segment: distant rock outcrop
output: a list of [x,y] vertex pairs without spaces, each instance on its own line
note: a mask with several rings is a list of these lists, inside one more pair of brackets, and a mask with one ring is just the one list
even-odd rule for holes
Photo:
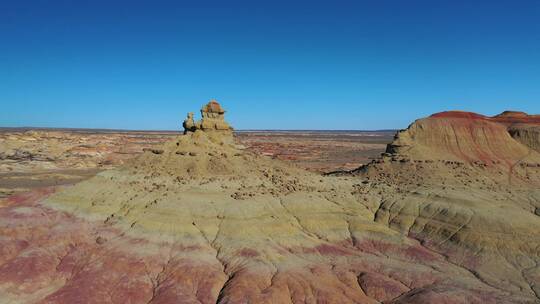
[[524,112],[510,111],[506,111],[491,118],[493,120],[506,125],[508,129],[509,134],[516,140],[530,148],[540,153],[540,115],[530,115]]
[[516,124],[508,127],[508,131],[512,137],[521,143],[538,152],[540,152],[540,125],[524,124]]
[[505,111],[499,114],[488,119],[508,125],[517,124],[536,124],[540,125],[540,115],[530,115],[524,112],[516,111]]

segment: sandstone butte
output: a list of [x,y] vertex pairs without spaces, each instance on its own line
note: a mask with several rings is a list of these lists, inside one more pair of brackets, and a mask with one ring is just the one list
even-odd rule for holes
[[106,171],[73,186],[59,189],[48,188],[10,197],[0,206],[0,303],[540,303],[540,189],[539,118],[510,111],[494,117],[463,112],[443,112],[416,121],[398,134],[386,153],[371,163],[356,170],[320,176],[280,161],[251,153],[235,146],[230,126],[225,122],[223,109],[212,102],[202,109],[202,121],[195,122],[191,114],[184,124],[187,132],[157,149],[151,149],[120,167]]

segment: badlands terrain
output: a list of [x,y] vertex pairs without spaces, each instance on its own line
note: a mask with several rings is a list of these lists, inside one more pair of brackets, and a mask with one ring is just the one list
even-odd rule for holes
[[[121,165],[127,160],[141,154],[145,150],[173,139],[179,135],[181,131],[135,131],[56,129],[0,128],[0,198],[41,187],[72,184],[93,176],[101,171]],[[235,131],[235,141],[251,151],[271,157],[286,160],[308,170],[323,173],[341,170],[351,170],[369,162],[371,158],[376,157],[385,150],[387,144],[391,142],[395,131]]]
[[[276,149],[286,150],[299,144],[285,138],[274,146],[262,134],[238,134],[234,136],[220,105],[213,101],[202,108],[200,122],[187,115],[184,134],[156,134],[139,138],[129,135],[91,134],[81,141],[80,135],[69,135],[69,147],[96,152],[100,142],[105,152],[99,155],[68,157],[72,153],[54,152],[67,141],[39,133],[20,132],[3,135],[2,173],[11,173],[2,180],[5,189],[19,172],[30,174],[24,178],[42,180],[33,171],[86,169],[98,172],[65,180],[64,185],[32,186],[4,198],[0,205],[0,303],[540,303],[540,117],[519,112],[506,112],[492,118],[468,112],[443,112],[413,122],[407,129],[399,131],[383,150],[383,136],[360,149],[364,154],[343,162],[358,146],[350,137],[333,153],[330,144],[318,142],[320,153],[275,153]],[[316,160],[340,156],[334,164],[326,166]]]

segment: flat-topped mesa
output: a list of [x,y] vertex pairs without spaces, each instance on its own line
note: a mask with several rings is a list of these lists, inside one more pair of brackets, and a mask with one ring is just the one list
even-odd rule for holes
[[523,124],[540,125],[540,115],[531,115],[524,112],[516,111],[504,111],[502,113],[492,117],[490,119],[497,122],[510,126],[517,124]]
[[233,129],[224,119],[225,110],[221,106],[216,100],[212,100],[201,108],[201,120],[195,121],[193,117],[194,113],[192,112],[188,113],[186,118],[183,123],[184,130],[184,134],[187,134],[189,132],[194,132],[198,130],[207,131],[218,131],[230,133]]

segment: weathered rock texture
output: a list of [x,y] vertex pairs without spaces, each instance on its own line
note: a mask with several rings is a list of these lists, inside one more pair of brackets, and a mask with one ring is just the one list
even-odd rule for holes
[[511,125],[520,123],[531,124],[540,124],[540,115],[530,115],[524,112],[514,111],[506,111],[502,113],[491,118],[490,119],[507,125]]
[[[414,159],[425,159],[463,161],[468,163],[477,161],[492,164],[502,163],[510,166],[519,161],[537,160],[540,156],[537,151],[531,148],[538,144],[538,138],[531,132],[526,134],[517,130],[525,130],[529,127],[536,128],[540,126],[540,122],[532,118],[529,122],[534,125],[517,125],[513,123],[513,116],[506,116],[502,114],[491,118],[473,113],[455,111],[438,113],[426,118],[417,120],[406,129],[397,133],[395,141],[387,147],[387,152],[401,155]],[[523,116],[519,116],[519,122],[523,123],[527,121]],[[522,137],[522,140],[516,140],[512,137]],[[508,132],[509,125],[512,131]]]
[[232,127],[226,122],[224,118],[225,110],[221,106],[216,100],[212,100],[202,107],[201,112],[200,110],[202,119],[199,121],[195,122],[193,117],[194,113],[189,112],[186,119],[183,123],[184,133],[193,132],[197,130],[210,131],[223,131],[228,132],[232,131]]
[[538,152],[540,152],[540,125],[522,124],[514,124],[508,128],[509,134],[515,139],[521,143]]
[[540,115],[529,115],[523,112],[510,111],[506,111],[490,119],[506,125],[511,136],[521,143],[538,152],[540,152]]
[[[103,172],[93,178],[57,192],[30,193],[5,200],[0,208],[1,253],[0,268],[0,302],[37,303],[439,303],[537,303],[540,299],[540,221],[536,212],[540,209],[540,168],[536,154],[529,152],[525,163],[519,159],[527,148],[510,137],[492,138],[502,134],[498,126],[475,120],[475,114],[468,118],[432,117],[401,133],[387,155],[356,171],[334,176],[322,176],[296,168],[286,163],[240,150],[221,133],[196,130],[145,153],[123,167]],[[428,134],[431,129],[441,133],[441,139],[451,133],[459,138],[436,140]],[[518,159],[512,166],[482,162],[486,159],[507,162]],[[498,151],[496,146],[513,142],[519,145]],[[468,146],[480,147],[483,140],[488,148],[486,153]]]
[[[388,154],[353,173],[358,176],[368,180],[373,189],[381,193],[381,203],[376,208],[375,221],[419,240],[429,249],[445,254],[448,260],[469,270],[479,279],[489,285],[512,294],[528,294],[532,296],[531,302],[539,302],[540,288],[540,270],[539,266],[540,230],[540,190],[540,154],[532,148],[538,143],[532,136],[512,134],[515,127],[521,130],[524,123],[529,128],[535,128],[539,125],[537,120],[527,120],[521,114],[517,124],[507,114],[501,121],[501,115],[491,118],[472,113],[458,112],[444,112],[414,122],[409,128],[398,133],[393,144],[389,145]],[[527,302],[516,298],[515,302]]]

